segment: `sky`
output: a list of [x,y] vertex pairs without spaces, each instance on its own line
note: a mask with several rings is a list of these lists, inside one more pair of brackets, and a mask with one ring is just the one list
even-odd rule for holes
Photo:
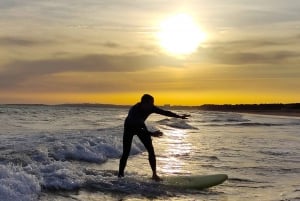
[[[0,0],[0,103],[38,103],[49,104],[72,103],[94,103],[135,104],[144,93],[151,93],[155,98],[156,104],[184,105],[266,103],[291,103],[300,102],[300,0],[212,0],[208,1],[200,0],[181,1],[177,0],[59,0]],[[164,20],[181,13],[189,15],[205,35],[205,38],[192,53],[181,55],[174,55],[162,47],[157,35]]]

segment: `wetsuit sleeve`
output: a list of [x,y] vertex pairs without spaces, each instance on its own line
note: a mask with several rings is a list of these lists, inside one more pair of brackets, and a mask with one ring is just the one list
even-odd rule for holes
[[170,117],[180,118],[180,116],[175,113],[174,113],[170,111],[164,110],[154,106],[154,112],[153,110],[154,113]]
[[149,132],[145,124],[146,123],[144,123],[141,128],[146,131]]

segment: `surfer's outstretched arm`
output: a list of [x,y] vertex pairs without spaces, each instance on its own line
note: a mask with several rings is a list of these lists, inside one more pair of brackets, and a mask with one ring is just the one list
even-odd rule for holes
[[191,116],[187,114],[179,115],[173,112],[166,110],[164,110],[155,106],[154,107],[154,113],[155,113],[166,116],[171,117],[177,118],[186,119],[189,117]]

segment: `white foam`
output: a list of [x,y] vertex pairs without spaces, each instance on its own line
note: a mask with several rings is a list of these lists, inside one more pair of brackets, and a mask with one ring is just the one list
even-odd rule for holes
[[62,144],[56,145],[53,155],[57,160],[64,160],[62,161],[69,160],[74,160],[90,162],[102,163],[106,161],[107,157],[106,158],[105,153],[97,152],[91,147],[90,146],[86,144],[82,144],[74,143],[75,144],[69,143],[66,143]]
[[50,164],[44,165],[38,167],[39,174],[41,175],[41,179],[40,183],[43,188],[48,189],[70,190],[72,190],[76,189],[80,187],[84,181],[84,176],[82,173],[82,171],[74,166],[69,162],[68,162],[55,161]]
[[29,201],[36,200],[38,199],[38,195],[41,191],[41,190],[38,179],[33,175],[28,174],[19,167],[14,166],[10,165],[4,166],[5,165],[0,165],[0,200],[11,201]]

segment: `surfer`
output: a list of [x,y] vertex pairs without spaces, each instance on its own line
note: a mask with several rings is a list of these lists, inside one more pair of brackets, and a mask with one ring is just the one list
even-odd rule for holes
[[190,116],[185,114],[181,115],[176,114],[170,111],[165,110],[161,109],[154,105],[154,98],[148,94],[144,94],[142,97],[140,102],[131,107],[128,114],[127,119],[126,117],[124,125],[123,142],[123,153],[120,160],[119,168],[118,177],[124,177],[124,171],[130,151],[133,138],[134,135],[137,135],[147,150],[148,152],[148,157],[149,161],[153,174],[152,179],[156,181],[160,181],[161,180],[156,171],[156,159],[151,137],[151,136],[155,137],[159,137],[163,135],[162,131],[158,131],[152,132],[148,131],[146,126],[145,121],[150,114],[154,113],[170,117],[180,118],[185,119]]

